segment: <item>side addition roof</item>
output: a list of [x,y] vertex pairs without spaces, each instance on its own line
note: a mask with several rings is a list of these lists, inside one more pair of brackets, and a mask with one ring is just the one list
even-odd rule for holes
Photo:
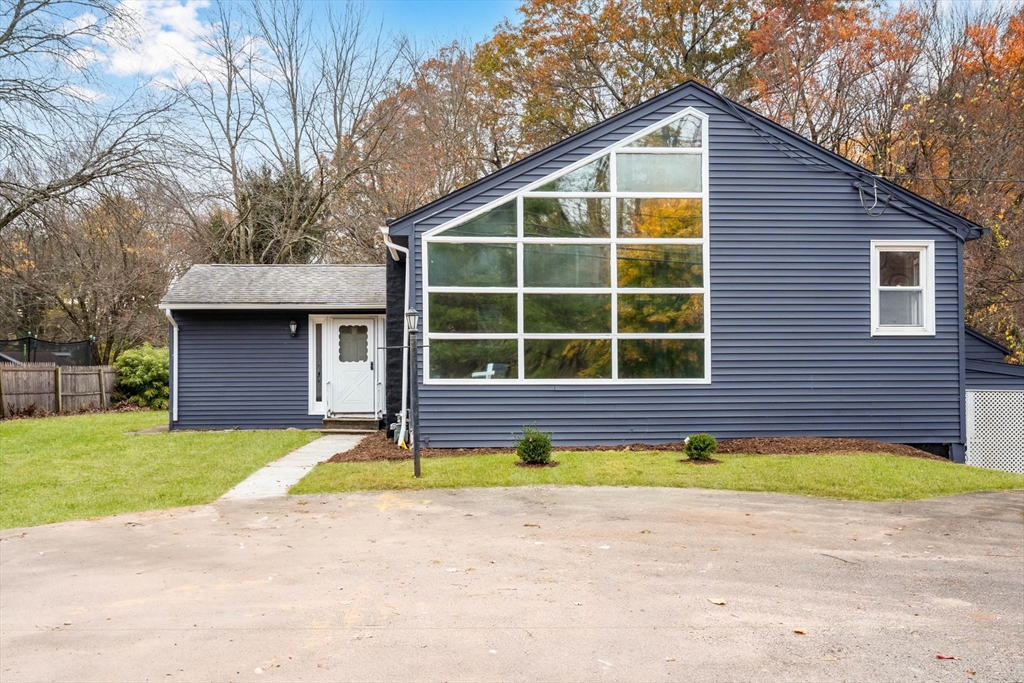
[[302,308],[317,309],[384,310],[386,305],[386,284],[385,267],[377,265],[194,265],[182,278],[172,285],[159,304],[162,309],[193,309]]

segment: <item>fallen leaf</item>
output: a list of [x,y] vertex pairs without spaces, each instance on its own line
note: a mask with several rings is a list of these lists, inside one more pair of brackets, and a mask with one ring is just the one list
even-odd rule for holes
[[968,669],[966,672],[968,675],[972,675],[972,676],[976,674],[976,671]]
[[958,657],[950,655],[946,655],[939,653],[936,655],[936,659],[941,660],[956,660],[959,658]]
[[727,603],[723,600],[717,600],[708,598],[707,601],[715,605],[723,606]]
[[524,527],[528,527],[541,528],[539,524],[529,523],[524,523],[523,525]]
[[802,630],[794,630],[793,633],[795,634],[802,635],[806,635],[806,631]]

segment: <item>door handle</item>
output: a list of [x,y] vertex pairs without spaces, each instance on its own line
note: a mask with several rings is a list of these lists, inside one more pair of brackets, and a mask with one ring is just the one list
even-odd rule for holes
[[373,361],[370,361],[370,370],[372,371],[374,369],[374,365]]

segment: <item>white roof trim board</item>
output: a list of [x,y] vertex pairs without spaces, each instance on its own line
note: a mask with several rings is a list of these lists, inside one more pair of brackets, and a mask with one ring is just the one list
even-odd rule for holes
[[195,265],[171,287],[160,303],[160,309],[273,309],[296,308],[309,309],[384,310],[386,305],[386,283],[385,266],[377,265]]

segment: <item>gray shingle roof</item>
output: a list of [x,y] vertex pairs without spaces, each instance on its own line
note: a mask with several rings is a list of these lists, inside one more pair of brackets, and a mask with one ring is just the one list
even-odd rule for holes
[[250,304],[255,307],[284,306],[353,309],[384,309],[386,304],[386,287],[385,266],[371,265],[194,265],[182,278],[172,285],[161,301],[162,308],[209,306],[243,308]]

